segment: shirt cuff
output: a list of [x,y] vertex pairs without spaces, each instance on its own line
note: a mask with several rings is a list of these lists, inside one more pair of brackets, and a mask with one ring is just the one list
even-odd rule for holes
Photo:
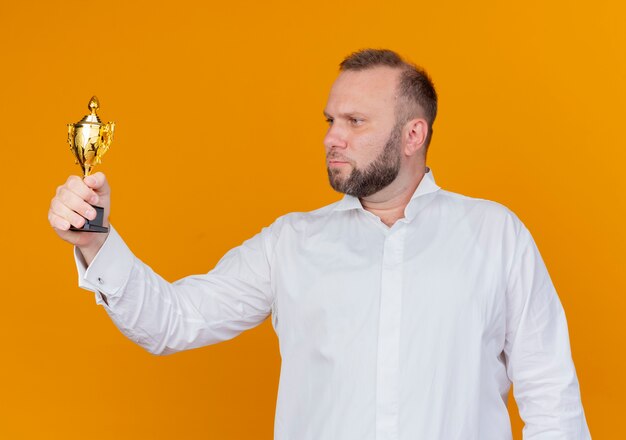
[[87,267],[85,260],[77,247],[74,248],[74,253],[75,261],[78,273],[78,283],[79,287],[96,292],[97,298],[97,302],[101,304],[100,292],[111,298],[121,295],[122,289],[126,284],[131,272],[135,257],[115,229],[110,224],[110,230],[107,238],[89,266]]

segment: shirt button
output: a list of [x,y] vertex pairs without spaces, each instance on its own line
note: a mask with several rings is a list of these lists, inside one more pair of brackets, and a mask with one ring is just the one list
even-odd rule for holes
[[104,282],[102,278],[98,277],[98,279],[97,279],[100,284],[104,284]]

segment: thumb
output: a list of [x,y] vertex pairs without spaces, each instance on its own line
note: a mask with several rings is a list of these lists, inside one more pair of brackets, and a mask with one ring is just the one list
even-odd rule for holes
[[92,175],[90,175],[84,178],[84,183],[89,187],[95,191],[99,193],[108,193],[109,189],[108,183],[105,175],[101,172],[97,172]]

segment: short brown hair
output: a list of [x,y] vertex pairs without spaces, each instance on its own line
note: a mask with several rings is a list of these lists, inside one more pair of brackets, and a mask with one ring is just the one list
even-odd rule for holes
[[425,142],[425,153],[429,146],[433,130],[432,126],[436,117],[437,109],[437,94],[432,81],[424,69],[412,63],[406,61],[394,51],[386,49],[364,49],[348,55],[340,64],[340,71],[355,71],[364,70],[380,66],[385,66],[402,69],[398,89],[399,95],[404,98],[409,105],[404,108],[397,109],[400,118],[405,122],[416,116],[416,108],[421,109],[428,124],[428,132]]

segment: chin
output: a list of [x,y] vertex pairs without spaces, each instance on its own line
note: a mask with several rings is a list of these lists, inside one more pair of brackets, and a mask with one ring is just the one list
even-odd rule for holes
[[347,178],[341,170],[335,169],[330,169],[330,167],[327,171],[328,173],[328,177],[330,185],[336,190],[343,185]]

